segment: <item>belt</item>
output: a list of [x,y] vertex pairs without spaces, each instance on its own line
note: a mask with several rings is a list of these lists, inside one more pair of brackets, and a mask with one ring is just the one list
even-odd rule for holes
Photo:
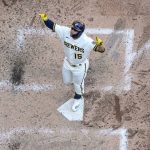
[[73,65],[69,64],[73,67],[77,67],[83,65],[81,64]]
[[75,64],[77,65],[71,64],[66,58],[67,62],[71,65],[69,66],[75,67],[82,66],[82,64]]

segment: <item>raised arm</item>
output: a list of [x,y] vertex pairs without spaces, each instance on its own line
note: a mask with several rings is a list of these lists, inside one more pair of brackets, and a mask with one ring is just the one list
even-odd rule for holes
[[39,15],[44,23],[45,23],[45,25],[53,31],[55,31],[55,23],[51,20],[47,18],[49,17],[45,14],[39,14]]

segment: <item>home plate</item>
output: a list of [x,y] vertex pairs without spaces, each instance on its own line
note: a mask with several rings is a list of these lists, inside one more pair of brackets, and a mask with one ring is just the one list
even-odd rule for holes
[[73,112],[71,108],[73,104],[74,100],[72,97],[71,99],[70,99],[62,105],[57,109],[63,116],[64,114],[64,118],[65,117],[70,121],[82,121],[83,119],[84,105],[84,99],[82,98],[81,104],[76,112]]

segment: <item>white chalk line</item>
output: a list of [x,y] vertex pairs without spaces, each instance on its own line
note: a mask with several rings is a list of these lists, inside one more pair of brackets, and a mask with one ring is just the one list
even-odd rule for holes
[[129,32],[129,30],[125,33],[125,37],[124,41],[126,46],[125,47],[125,62],[124,77],[124,90],[129,91],[131,88],[131,84],[132,76],[134,76],[130,73],[129,72],[130,69],[133,61],[134,60],[134,56],[137,54],[134,52],[133,53],[134,39],[134,30],[130,30]]
[[145,51],[149,49],[150,49],[150,40],[147,41],[142,48],[139,48],[141,49],[135,52],[133,52],[134,40],[134,29],[133,31],[127,32],[126,33],[126,49],[125,58],[126,56],[125,63],[124,75],[125,77],[125,83],[127,83],[125,88],[127,88],[124,90],[128,90],[127,91],[131,89],[131,81],[133,77],[134,76],[130,73],[128,73],[131,67],[135,61],[136,60],[140,59],[139,58],[144,52]]
[[[109,35],[113,33],[118,34],[122,34],[127,38],[124,38],[126,44],[125,53],[125,67],[124,71],[125,77],[122,78],[124,78],[123,85],[123,90],[125,90],[127,91],[131,89],[131,74],[128,73],[130,69],[134,54],[132,51],[133,47],[134,35],[134,30],[132,29],[128,29],[116,31],[116,30],[109,28],[88,28],[84,31],[88,34],[98,34]],[[17,48],[19,52],[24,46],[25,38],[26,33],[28,35],[35,35],[33,34],[41,35],[45,35],[54,36],[55,34],[53,31],[52,33],[50,29],[44,29],[26,28],[22,28],[24,29],[19,29],[17,33]]]
[[[132,29],[118,30],[118,31],[111,29],[106,28],[102,29],[89,29],[88,28],[87,33],[92,34],[103,34],[108,35],[113,33],[118,34],[122,34],[124,35],[122,36],[126,38],[123,38],[125,43],[125,60],[124,65],[125,65],[123,77],[124,78],[123,85],[123,90],[128,91],[131,89],[131,80],[133,75],[130,73],[129,72],[131,66],[134,59],[134,57],[136,54],[137,53],[133,52],[134,36],[134,30]],[[112,88],[113,87],[109,88],[112,89]]]
[[[63,129],[65,128],[54,129],[56,130],[49,128],[28,128],[22,127],[20,128],[15,128],[8,130],[10,131],[2,132],[0,134],[0,143],[3,144],[7,142],[16,136],[20,134],[32,134],[36,133],[48,136],[53,135],[55,135],[56,132],[59,132],[60,135],[76,133],[78,132],[82,134],[84,133],[85,135],[89,134],[90,131],[89,129],[83,129],[75,130],[67,128],[67,130]],[[120,141],[119,144],[119,150],[127,150],[128,141],[127,134],[127,129],[123,128],[122,128],[115,130],[111,129],[106,129],[98,130],[98,129],[95,131],[92,130],[92,134],[93,132],[97,135],[108,136],[119,136]],[[91,135],[87,135],[89,136]]]
[[[56,86],[57,85],[45,84],[40,84],[36,83],[24,84],[16,85],[12,84],[9,80],[1,80],[0,83],[0,91],[12,91],[12,90],[17,92],[21,92],[32,91],[37,92],[48,91],[52,91],[56,89],[57,89]],[[112,90],[113,86],[111,84],[110,86],[100,87],[101,90],[106,92]]]
[[28,28],[24,28],[22,29],[18,29],[17,32],[17,41],[16,42],[17,46],[17,50],[19,51],[24,47],[25,39],[25,35],[31,35],[32,33],[32,35],[36,34],[41,35],[46,35],[53,36],[56,34],[50,31],[52,30],[48,29],[42,29]]
[[56,89],[57,88],[53,85],[47,84],[39,84],[35,83],[25,84],[21,84],[17,86],[13,85],[9,80],[1,80],[0,83],[0,90],[3,91],[11,91],[11,90],[23,92],[28,91],[40,92],[41,91],[47,91]]

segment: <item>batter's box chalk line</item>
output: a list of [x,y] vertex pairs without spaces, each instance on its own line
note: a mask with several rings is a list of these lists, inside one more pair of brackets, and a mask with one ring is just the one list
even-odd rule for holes
[[[0,133],[0,144],[4,144],[8,142],[12,139],[16,137],[17,135],[24,134],[30,135],[34,134],[43,136],[47,136],[49,139],[52,136],[54,136],[59,133],[61,135],[71,134],[79,132],[79,137],[81,133],[83,137],[83,135],[90,136],[88,135],[91,129],[84,128],[80,129],[73,129],[69,128],[65,129],[64,127],[62,128],[57,128],[53,129],[49,128],[33,128],[19,127],[21,128],[17,128],[9,129],[9,131],[1,132]],[[107,136],[111,137],[115,136],[119,136],[119,146],[118,150],[127,150],[128,142],[128,137],[127,139],[128,134],[127,133],[127,129],[123,128],[121,128],[114,130],[110,128],[111,129],[98,129],[95,131],[92,130],[92,134],[93,133],[96,135],[103,136]]]
[[[132,29],[127,29],[116,31],[114,29],[108,28],[88,28],[84,31],[88,34],[94,34],[109,35],[115,32],[115,34],[122,34],[124,38],[123,39],[125,43],[125,54],[124,69],[123,73],[124,72],[123,76],[121,80],[122,83],[118,90],[123,90],[127,91],[131,89],[131,82],[132,76],[131,72],[130,74],[128,73],[129,71],[135,55],[132,50],[133,50],[134,34],[134,30]],[[33,35],[46,35],[53,36],[56,34],[48,29],[34,28],[22,28],[17,30],[17,38],[16,42],[17,46],[17,50],[19,51],[23,50],[23,48],[25,44],[25,36],[28,35],[32,36]]]
[[9,80],[1,80],[0,83],[0,90],[5,91],[10,91],[12,90],[20,92],[31,91],[37,92],[44,91],[48,91],[56,89],[56,87],[52,85],[48,84],[41,84],[35,83],[25,84],[21,84],[17,86],[13,85]]

